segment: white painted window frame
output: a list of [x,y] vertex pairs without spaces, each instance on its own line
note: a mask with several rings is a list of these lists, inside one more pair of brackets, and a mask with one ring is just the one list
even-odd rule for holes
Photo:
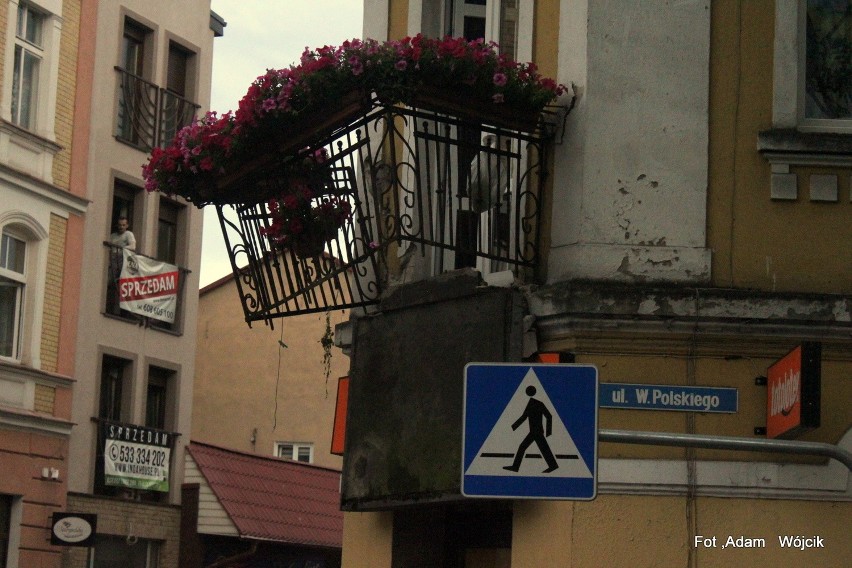
[[[274,456],[302,463],[314,463],[314,447],[313,443],[305,442],[298,442],[283,441],[275,443]],[[309,452],[309,460],[305,462],[298,459],[300,449],[304,449],[307,448]],[[282,452],[285,446],[291,446],[291,451],[290,456],[283,455]]]
[[789,129],[794,128],[804,132],[827,132],[852,133],[852,120],[805,119],[804,114],[806,47],[804,42],[806,15],[806,0],[776,0],[773,81],[773,127],[780,129]]
[[[57,98],[60,43],[62,26],[62,0],[27,0],[25,3],[44,15],[42,26],[41,64],[39,68],[38,90],[32,126],[25,129],[51,141],[55,141],[55,111]],[[32,47],[29,43],[21,41],[17,36],[17,13],[20,2],[16,0],[9,0],[6,33],[7,42],[4,63],[4,75],[2,95],[0,106],[0,117],[11,122],[12,90],[12,78],[14,71],[15,46],[20,44]]]

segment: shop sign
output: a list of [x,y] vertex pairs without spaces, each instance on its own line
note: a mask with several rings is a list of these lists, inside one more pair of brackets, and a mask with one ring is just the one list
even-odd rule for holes
[[97,515],[84,513],[55,512],[52,516],[51,544],[59,546],[67,546],[90,547],[94,545],[94,540],[96,535]]
[[821,345],[817,343],[803,343],[770,366],[767,371],[767,437],[791,439],[809,430],[819,427],[820,423],[821,361]]
[[169,470],[171,446],[173,435],[163,431],[134,425],[104,422],[104,485],[164,492],[169,492]]

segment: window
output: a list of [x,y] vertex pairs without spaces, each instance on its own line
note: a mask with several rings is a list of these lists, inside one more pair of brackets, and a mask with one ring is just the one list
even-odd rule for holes
[[773,128],[817,132],[852,132],[852,33],[852,0],[778,0],[775,4],[775,29],[773,83]]
[[120,65],[123,72],[121,82],[121,93],[118,104],[117,136],[135,145],[143,145],[144,140],[153,136],[155,118],[153,108],[156,95],[156,88],[144,80],[145,52],[146,41],[151,31],[127,18],[125,22],[122,41]]
[[21,2],[18,6],[12,84],[11,118],[13,123],[27,129],[34,130],[36,126],[40,68],[44,57],[43,44],[43,34],[44,16],[31,8],[28,4]]
[[156,541],[143,539],[132,540],[123,537],[105,536],[97,536],[90,564],[92,568],[159,568],[160,543]]
[[174,383],[175,371],[158,367],[152,366],[149,368],[146,401],[146,411],[145,426],[160,429],[168,429],[172,428],[168,402],[173,398],[170,392]]
[[143,77],[145,46],[146,39],[150,31],[129,19],[125,23],[122,42],[121,64],[124,70],[139,77]]
[[276,445],[276,455],[286,459],[308,463],[313,463],[313,445],[309,443],[278,442]]
[[26,259],[26,242],[14,234],[4,230],[0,242],[0,356],[15,359],[21,359],[20,347],[22,336],[22,328],[26,279],[25,275]]
[[196,106],[189,101],[190,89],[191,70],[194,54],[172,41],[169,46],[167,69],[167,80],[166,87],[162,94],[160,145],[170,142],[180,128],[193,120]]
[[800,40],[800,45],[805,52],[802,63],[804,68],[800,75],[801,99],[805,101],[802,109],[804,125],[829,125],[834,121],[849,121],[852,117],[852,0],[808,0],[804,9],[804,33]]
[[168,199],[161,198],[159,202],[158,229],[157,254],[157,259],[173,264],[177,264],[177,248],[179,225],[179,221],[182,215],[182,206]]
[[7,567],[9,543],[11,538],[11,520],[12,498],[10,495],[0,495],[0,567]]
[[132,365],[131,361],[114,356],[104,355],[102,363],[100,395],[99,418],[112,421],[124,421],[123,410],[129,406],[130,386],[130,376]]
[[[111,232],[106,240],[116,245],[108,247],[108,261],[106,273],[107,281],[107,290],[105,312],[112,315],[124,317],[136,321],[135,317],[130,313],[120,309],[117,285],[123,263],[122,251],[118,246],[126,246],[134,250],[139,250],[139,235],[133,230],[137,223],[141,225],[141,208],[136,207],[137,202],[141,197],[143,190],[116,180],[113,191],[113,200],[110,221]],[[123,218],[127,220],[128,227],[124,232],[128,235],[123,237],[119,234],[119,221]]]

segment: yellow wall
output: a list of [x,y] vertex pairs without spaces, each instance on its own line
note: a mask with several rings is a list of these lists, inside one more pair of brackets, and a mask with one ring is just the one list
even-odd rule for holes
[[56,372],[58,368],[60,337],[60,323],[62,311],[66,240],[66,234],[67,220],[52,214],[50,218],[50,233],[49,237],[47,271],[45,282],[45,297],[43,313],[41,343],[41,368],[47,371]]
[[71,145],[74,119],[75,98],[77,81],[77,68],[78,40],[80,33],[80,24],[81,4],[79,0],[65,0],[62,5],[63,9],[63,25],[62,29],[58,78],[55,129],[56,141],[62,148],[53,161],[53,178],[56,185],[65,189],[70,189]]
[[[686,497],[603,495],[591,502],[517,502],[514,511],[512,567],[561,568],[568,566],[575,568],[658,566],[699,566],[706,568],[737,566],[807,566],[836,567],[846,566],[852,552],[852,542],[848,537],[848,527],[852,519],[852,504],[843,503],[740,499],[700,498],[689,508]],[[822,536],[825,547],[805,551],[780,548],[777,537],[784,535]],[[766,548],[722,548],[729,536],[765,540]],[[696,535],[716,539],[717,547],[693,547]]]
[[[852,291],[852,258],[847,247],[852,240],[852,204],[850,200],[850,169],[835,168],[818,170],[839,175],[839,201],[835,203],[818,203],[809,201],[805,175],[799,175],[799,198],[795,201],[771,201],[770,196],[770,165],[756,150],[758,132],[772,128],[774,4],[771,0],[725,0],[712,3],[710,106],[710,158],[708,212],[708,244],[713,254],[712,274],[714,286],[782,291],[845,293]],[[809,169],[793,168],[793,172],[811,173]]]

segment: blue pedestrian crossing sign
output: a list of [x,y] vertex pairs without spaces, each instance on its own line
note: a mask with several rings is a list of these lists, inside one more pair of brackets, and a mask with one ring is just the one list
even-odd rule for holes
[[468,497],[539,499],[590,500],[596,497],[597,457],[598,375],[595,366],[559,364],[483,364],[467,364],[465,370],[463,427],[462,494]]

